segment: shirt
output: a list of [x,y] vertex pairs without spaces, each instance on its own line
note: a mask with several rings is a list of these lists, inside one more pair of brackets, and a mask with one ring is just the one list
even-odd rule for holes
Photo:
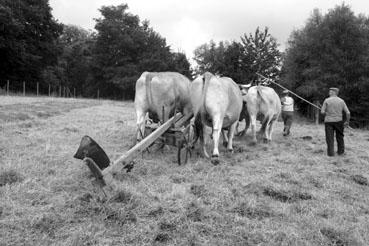
[[284,98],[283,96],[281,100],[282,106],[282,111],[288,111],[293,112],[294,110],[294,101],[292,97],[286,96]]
[[324,100],[321,110],[321,114],[325,114],[325,122],[338,122],[343,120],[342,115],[343,110],[346,114],[350,114],[350,112],[347,107],[343,99],[342,99],[337,96],[332,96]]

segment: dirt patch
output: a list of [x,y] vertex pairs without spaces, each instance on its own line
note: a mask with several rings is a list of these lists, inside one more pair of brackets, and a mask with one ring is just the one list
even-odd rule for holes
[[159,229],[163,231],[174,231],[176,228],[176,222],[170,221],[161,221],[159,224]]
[[332,228],[324,228],[320,229],[320,231],[328,240],[329,241],[329,245],[342,246],[356,246],[361,245],[355,239],[351,238],[349,234],[347,233],[341,232],[336,230]]
[[310,200],[313,198],[312,195],[306,192],[293,191],[289,191],[278,189],[276,189],[272,187],[267,187],[263,189],[263,194],[281,202],[290,203],[295,202],[299,200]]
[[191,220],[195,222],[199,222],[203,220],[205,216],[204,215],[204,209],[196,202],[191,202],[186,208],[186,217]]
[[352,175],[350,176],[352,180],[358,184],[362,185],[367,186],[369,185],[368,179],[365,177],[361,175]]
[[312,136],[304,136],[300,138],[307,141],[311,141],[313,139]]
[[111,207],[107,206],[104,209],[103,213],[104,215],[104,221],[107,223],[114,223],[118,225],[123,225],[130,222],[132,223],[136,223],[137,222],[137,218],[136,214],[132,211],[127,210],[123,208],[117,210]]
[[114,195],[111,197],[109,201],[114,202],[120,203],[124,203],[126,204],[131,201],[131,200],[133,196],[131,192],[122,190],[120,191],[119,191]]
[[42,233],[45,233],[52,238],[55,236],[55,230],[63,224],[63,220],[58,216],[55,214],[43,214],[43,215],[32,220],[32,227],[33,229]]
[[163,214],[164,214],[164,210],[163,207],[159,206],[157,207],[156,207],[152,209],[148,212],[148,216],[151,217],[157,217]]
[[198,197],[200,197],[204,196],[206,192],[205,185],[200,185],[192,184],[190,188],[190,193]]
[[265,218],[273,217],[277,215],[268,205],[261,203],[260,203],[255,206],[251,206],[248,204],[244,202],[243,202],[238,205],[234,207],[231,211],[236,213],[243,217],[247,217],[251,219],[256,219],[261,220]]
[[0,173],[0,187],[9,184],[14,184],[12,183],[22,182],[24,179],[24,177],[19,173],[14,170],[10,170],[8,171],[4,171]]
[[171,177],[173,183],[179,184],[182,183],[186,182],[186,180],[187,180],[185,176],[173,175]]
[[164,232],[162,232],[158,233],[154,238],[154,241],[157,242],[165,243],[166,242],[170,240],[171,239],[169,234]]

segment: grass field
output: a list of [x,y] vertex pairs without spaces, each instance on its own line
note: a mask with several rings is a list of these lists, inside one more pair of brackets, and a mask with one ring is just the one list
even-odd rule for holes
[[326,157],[323,126],[300,122],[293,125],[292,137],[282,137],[282,124],[278,121],[272,143],[250,146],[250,133],[244,138],[235,140],[235,153],[230,155],[221,147],[220,165],[216,166],[200,156],[200,146],[196,148],[188,164],[181,166],[176,165],[176,151],[171,148],[144,154],[136,159],[136,165],[130,174],[123,172],[116,175],[121,184],[111,198],[107,200],[97,186],[92,184],[93,179],[87,167],[72,157],[78,148],[81,137],[87,134],[93,138],[105,149],[112,161],[132,146],[135,129],[135,116],[132,102],[65,99],[9,97],[3,96],[0,101],[0,245],[325,245],[369,245],[369,131],[356,130],[346,131],[346,157]]

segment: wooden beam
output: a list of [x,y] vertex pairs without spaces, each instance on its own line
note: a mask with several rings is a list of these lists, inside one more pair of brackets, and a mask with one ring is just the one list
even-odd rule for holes
[[110,177],[114,171],[121,171],[125,164],[129,164],[139,153],[143,151],[159,138],[162,134],[168,130],[174,122],[178,121],[182,116],[181,112],[177,114],[164,123],[148,136],[146,137],[132,148],[112,163],[110,166],[103,170],[104,180],[106,176],[108,180],[106,180],[109,184]]

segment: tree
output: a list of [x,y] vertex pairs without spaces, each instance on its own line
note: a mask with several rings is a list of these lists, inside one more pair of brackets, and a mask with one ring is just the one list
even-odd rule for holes
[[175,54],[171,53],[170,48],[166,43],[166,40],[163,38],[150,27],[148,21],[144,21],[141,23],[139,17],[128,12],[128,6],[125,4],[117,6],[103,6],[100,10],[102,18],[96,19],[96,24],[95,28],[98,32],[96,38],[96,44],[93,51],[94,62],[93,67],[95,86],[99,88],[103,96],[131,99],[134,95],[134,86],[136,81],[142,72],[147,71],[165,71],[178,68],[184,74],[183,55],[178,61]]
[[57,39],[62,30],[61,25],[56,22],[51,14],[51,9],[47,0],[24,0],[20,1],[8,0],[2,0],[0,4],[0,82],[2,83],[7,80],[18,81],[29,81],[34,82],[39,81],[42,72],[46,66],[51,65],[56,63],[59,50],[56,44]]
[[260,32],[259,27],[256,30],[254,35],[250,33],[249,35],[244,34],[241,38],[241,42],[232,41],[232,43],[226,42],[221,42],[217,45],[212,41],[208,44],[204,44],[198,47],[194,52],[196,61],[198,65],[196,72],[200,74],[206,71],[225,76],[229,76],[239,83],[249,83],[258,80],[256,73],[257,72],[261,73],[266,76],[273,79],[277,79],[280,73],[281,61],[281,53],[278,49],[278,45],[275,38],[272,37],[267,28],[265,28],[263,32]]
[[217,45],[212,39],[208,44],[204,44],[195,49],[194,54],[195,55],[194,60],[197,62],[198,66],[196,69],[196,74],[201,74],[207,71],[216,74],[223,75],[225,72],[225,52],[227,48],[228,44],[221,41]]
[[258,80],[257,72],[262,74],[265,76],[275,80],[279,78],[278,77],[280,72],[281,64],[281,53],[278,49],[278,45],[276,39],[269,33],[269,29],[265,27],[262,33],[259,28],[258,26],[253,36],[251,33],[248,35],[244,34],[241,38],[242,49],[241,62],[241,67],[245,80],[250,82]]
[[[368,121],[369,105],[368,95],[369,90],[369,21],[367,17],[361,15],[356,17],[348,5],[343,4],[330,10],[324,16],[317,10],[314,11],[303,28],[295,31],[291,34],[286,53],[283,69],[283,81],[285,85],[310,100],[317,100],[322,101],[327,96],[329,87],[339,87],[341,90],[340,95],[346,102],[351,109],[354,121]],[[301,104],[299,107],[306,111],[306,104]]]

